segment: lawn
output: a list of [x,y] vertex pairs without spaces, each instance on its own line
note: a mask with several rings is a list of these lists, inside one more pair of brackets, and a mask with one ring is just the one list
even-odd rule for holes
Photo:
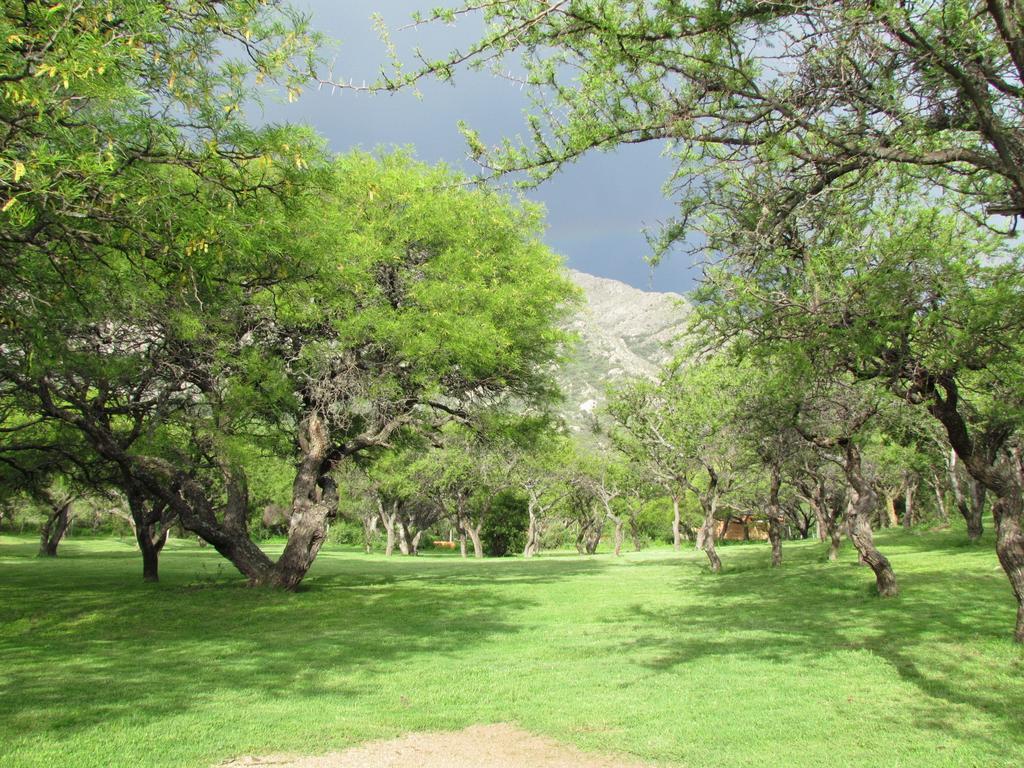
[[873,578],[847,548],[840,563],[826,563],[817,542],[787,543],[785,568],[770,570],[766,544],[726,547],[722,575],[708,574],[700,553],[658,549],[622,557],[559,555],[474,562],[440,555],[390,559],[337,549],[322,552],[301,593],[281,594],[248,589],[215,552],[173,541],[162,559],[160,585],[142,584],[140,559],[127,540],[69,540],[56,561],[37,560],[32,538],[0,537],[0,766],[207,766],[240,754],[279,752],[317,753],[413,730],[457,730],[472,723],[508,722],[589,750],[621,753],[667,766],[1019,766],[1024,764],[1024,651],[1012,644],[1013,599],[990,542],[969,548],[956,531],[878,536],[901,581],[903,596],[885,602],[872,595]]

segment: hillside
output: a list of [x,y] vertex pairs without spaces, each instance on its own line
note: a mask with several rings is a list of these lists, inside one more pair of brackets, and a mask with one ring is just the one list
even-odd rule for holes
[[566,397],[562,413],[575,431],[586,426],[587,416],[603,402],[605,390],[610,383],[631,376],[655,376],[660,365],[670,357],[673,343],[679,334],[688,311],[684,298],[679,294],[642,291],[618,281],[569,270],[570,277],[584,292],[585,304],[567,326],[579,335],[579,341],[571,362],[560,372],[559,379]]

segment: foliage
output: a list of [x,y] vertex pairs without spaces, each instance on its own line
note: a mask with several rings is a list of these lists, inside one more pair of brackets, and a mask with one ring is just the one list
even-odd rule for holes
[[521,552],[525,543],[528,518],[527,503],[523,496],[514,492],[506,491],[497,495],[491,503],[490,513],[485,520],[481,533],[485,554],[490,557],[502,557]]

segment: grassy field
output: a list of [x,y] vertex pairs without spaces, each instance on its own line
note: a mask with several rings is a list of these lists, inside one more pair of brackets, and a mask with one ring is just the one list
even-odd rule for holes
[[591,750],[619,752],[669,766],[1019,766],[1024,764],[1024,652],[1010,642],[1014,602],[990,545],[966,547],[957,532],[879,536],[901,580],[903,596],[883,602],[872,595],[872,575],[846,550],[840,563],[825,563],[818,543],[787,544],[785,568],[772,572],[764,544],[728,547],[722,575],[709,575],[699,553],[653,550],[623,557],[550,555],[538,559],[473,562],[447,556],[391,559],[335,550],[323,552],[300,594],[275,594],[247,589],[216,553],[173,541],[162,560],[160,585],[142,584],[140,559],[127,540],[67,541],[57,561],[36,560],[34,539],[0,536],[0,766],[207,766],[239,754],[277,752],[316,753],[420,729],[457,729],[473,723],[508,722]]

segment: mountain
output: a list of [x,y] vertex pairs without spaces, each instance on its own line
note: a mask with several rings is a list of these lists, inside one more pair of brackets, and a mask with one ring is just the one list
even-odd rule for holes
[[562,412],[574,432],[587,428],[590,414],[604,402],[606,388],[610,384],[631,376],[655,377],[660,366],[670,358],[689,311],[686,301],[680,294],[642,291],[618,281],[569,270],[570,279],[584,292],[585,303],[566,325],[579,336],[579,342],[568,364],[563,367],[558,377],[566,398]]

